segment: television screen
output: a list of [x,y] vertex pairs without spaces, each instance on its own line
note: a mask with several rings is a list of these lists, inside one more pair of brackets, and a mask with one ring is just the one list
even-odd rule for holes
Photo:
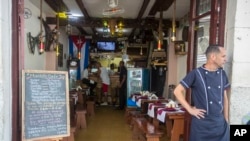
[[97,42],[97,49],[101,51],[115,51],[115,42]]

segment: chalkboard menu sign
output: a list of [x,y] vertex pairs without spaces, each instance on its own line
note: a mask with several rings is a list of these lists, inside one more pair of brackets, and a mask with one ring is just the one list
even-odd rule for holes
[[22,70],[22,90],[23,88],[22,97],[22,134],[23,140],[45,139],[52,138],[59,138],[71,135],[70,134],[69,106],[68,81],[68,72],[58,71],[52,71],[30,70]]

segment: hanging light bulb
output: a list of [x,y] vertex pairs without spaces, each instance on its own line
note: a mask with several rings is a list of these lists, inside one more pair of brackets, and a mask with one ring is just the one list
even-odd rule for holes
[[72,30],[72,26],[69,24],[67,24],[66,27],[66,32],[69,36],[71,34]]
[[78,59],[81,59],[81,53],[82,52],[78,51]]
[[143,52],[142,47],[141,45],[140,51],[140,55],[143,55]]
[[160,13],[159,27],[159,36],[157,49],[160,50],[161,50],[162,45],[163,41],[163,37],[162,28],[162,22],[163,12],[162,7]]
[[176,39],[176,26],[175,19],[176,5],[176,0],[174,0],[174,4],[173,2],[174,5],[173,6],[174,10],[173,8],[173,13],[172,26],[172,32],[171,35],[172,33],[171,40],[171,41],[175,41]]
[[59,54],[59,45],[57,43],[56,48],[56,56],[59,56],[60,52]]
[[42,34],[43,33],[42,24],[42,0],[40,0],[40,30],[39,43],[39,52],[41,55],[44,51],[44,46]]
[[38,37],[40,38],[39,41],[40,41],[39,46],[39,52],[41,55],[44,51],[44,45],[43,41],[42,36]]
[[161,40],[158,40],[158,42],[157,49],[160,50],[161,50]]

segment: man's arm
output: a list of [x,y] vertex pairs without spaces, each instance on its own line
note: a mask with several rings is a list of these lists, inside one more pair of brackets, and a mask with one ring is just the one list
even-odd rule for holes
[[182,106],[192,115],[198,118],[198,119],[203,118],[204,118],[204,113],[207,112],[203,109],[196,109],[196,108],[191,106],[186,100],[184,96],[185,90],[185,88],[180,84],[178,84],[174,91],[174,94],[177,99]]
[[178,84],[174,91],[174,94],[180,104],[188,111],[191,109],[191,105],[187,102],[184,96],[185,90],[185,88],[180,84]]
[[224,116],[226,121],[228,122],[229,120],[229,103],[227,94],[227,90],[224,90]]
[[122,78],[122,82],[121,80],[119,88],[120,87],[121,87],[125,81],[126,79],[126,75],[124,74]]

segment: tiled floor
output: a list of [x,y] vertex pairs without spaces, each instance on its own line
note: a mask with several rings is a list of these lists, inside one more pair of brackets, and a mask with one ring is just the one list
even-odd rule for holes
[[[77,131],[75,137],[75,141],[132,141],[131,137],[132,133],[131,129],[130,129],[128,124],[125,122],[124,111],[119,110],[115,110],[114,107],[108,106],[99,106],[101,107],[96,107],[95,116],[91,117],[87,117],[87,129],[82,129]],[[163,141],[168,141],[165,134],[164,135],[160,140]]]

